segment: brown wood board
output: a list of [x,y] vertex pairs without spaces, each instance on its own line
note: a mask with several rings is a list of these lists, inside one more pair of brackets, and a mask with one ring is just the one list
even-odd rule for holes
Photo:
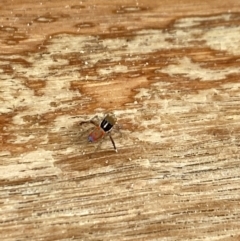
[[[50,1],[8,0],[0,4],[0,212],[0,230],[1,240],[151,240],[225,240],[240,240],[240,166],[239,162],[240,120],[239,108],[240,104],[240,1],[233,0],[223,1],[188,0],[176,1],[131,0],[125,1],[88,0]],[[113,113],[117,119],[120,132],[113,128],[112,136],[118,149],[116,154],[108,137],[103,140],[99,149],[95,151],[97,143],[87,143],[87,135],[93,126],[87,124],[80,126],[79,122],[88,120],[97,114],[100,122],[106,113]]]

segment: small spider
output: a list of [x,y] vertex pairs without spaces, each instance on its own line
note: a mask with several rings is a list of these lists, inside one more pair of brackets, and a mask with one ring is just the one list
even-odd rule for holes
[[111,131],[113,127],[116,123],[116,119],[114,116],[114,115],[107,114],[101,122],[102,123],[98,124],[93,120],[98,116],[95,116],[91,119],[87,121],[83,121],[78,124],[80,125],[90,123],[94,125],[95,127],[90,133],[88,136],[88,141],[93,143],[94,142],[101,141],[95,150],[96,151],[99,147],[100,145],[102,140],[108,135],[112,143],[114,149],[117,153],[117,149],[114,141],[111,135]]

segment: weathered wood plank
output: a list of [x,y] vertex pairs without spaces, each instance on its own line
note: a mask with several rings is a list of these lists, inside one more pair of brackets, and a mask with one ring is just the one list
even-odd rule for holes
[[[240,119],[239,109],[240,99],[240,41],[240,1],[196,1],[184,0],[178,3],[172,0],[164,1],[78,1],[42,1],[37,3],[17,0],[0,4],[0,127],[1,132],[0,141],[0,232],[2,240],[212,240],[239,240],[240,236],[240,167],[239,163]],[[113,112],[118,119],[122,135],[117,132],[112,133],[119,152],[115,153],[108,138],[103,142],[101,148],[94,154],[95,146],[86,142],[88,125],[78,126],[79,121],[91,119],[96,114],[102,117],[106,112]]]

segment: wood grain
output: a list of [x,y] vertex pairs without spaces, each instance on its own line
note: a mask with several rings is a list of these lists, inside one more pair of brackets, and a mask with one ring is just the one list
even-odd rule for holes
[[[176,0],[160,1],[147,0],[111,1],[102,0],[40,1],[17,0],[0,3],[0,143],[0,228],[1,240],[161,240],[225,240],[236,241],[240,239],[240,166],[239,162],[240,120],[239,108],[240,102],[240,2],[235,0],[222,1],[218,0],[208,1]],[[94,152],[96,145],[87,143],[89,125],[79,126],[79,122],[97,115],[101,118],[108,112],[114,112],[122,132],[113,131],[113,136],[119,152],[115,153],[108,139],[104,140],[99,150]]]

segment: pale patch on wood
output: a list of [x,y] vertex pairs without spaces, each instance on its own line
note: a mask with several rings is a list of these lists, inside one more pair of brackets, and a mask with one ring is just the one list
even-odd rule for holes
[[203,65],[192,62],[190,58],[186,57],[181,58],[183,59],[177,59],[178,64],[169,65],[165,68],[158,71],[161,72],[166,73],[171,76],[178,75],[178,74],[193,80],[198,79],[202,80],[203,81],[214,81],[224,79],[228,76],[226,75],[234,74],[238,74],[239,72],[239,67],[231,68],[227,68],[221,69],[223,68],[218,68],[214,69],[204,68],[204,63]]

